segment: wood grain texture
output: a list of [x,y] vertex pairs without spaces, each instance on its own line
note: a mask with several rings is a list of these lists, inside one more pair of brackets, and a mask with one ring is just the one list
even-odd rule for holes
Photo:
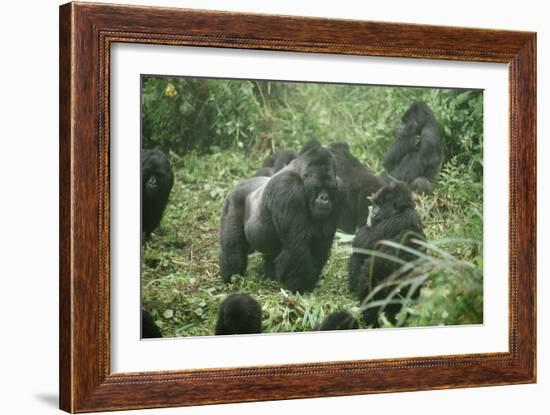
[[[536,37],[533,33],[372,22],[261,15],[79,3],[71,3],[60,7],[60,407],[67,412],[80,412],[325,396],[331,396],[534,382],[536,378],[535,292],[536,288]],[[110,373],[109,304],[110,249],[109,244],[109,91],[110,45],[117,42],[180,45],[362,55],[509,63],[510,75],[510,309],[509,352],[485,354],[420,358],[297,364],[277,366],[136,373]]]
[[60,144],[59,165],[59,186],[60,190],[59,209],[59,248],[60,252],[59,265],[60,278],[59,289],[59,347],[60,351],[59,372],[63,378],[60,383],[60,390],[59,397],[60,407],[68,410],[72,409],[72,394],[73,374],[71,362],[72,358],[72,345],[71,340],[72,336],[71,305],[72,292],[71,285],[71,257],[72,249],[70,233],[71,217],[71,144],[72,136],[71,121],[73,117],[71,107],[72,98],[71,93],[71,86],[72,24],[70,7],[60,8],[59,27],[60,36],[59,43],[60,47],[59,56],[59,76],[60,80],[59,91],[60,112],[59,117]]

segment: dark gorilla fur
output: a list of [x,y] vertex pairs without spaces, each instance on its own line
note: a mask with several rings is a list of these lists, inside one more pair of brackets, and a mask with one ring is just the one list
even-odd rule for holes
[[425,177],[417,177],[409,186],[411,190],[417,193],[422,194],[431,194],[432,192],[432,186],[429,180]]
[[346,233],[355,233],[358,227],[365,225],[368,217],[369,208],[370,202],[368,198],[384,185],[384,181],[373,173],[368,167],[364,165],[356,158],[351,153],[348,144],[344,142],[332,142],[328,147],[335,159],[337,176],[342,180],[345,187],[346,195],[346,200],[343,205],[338,223],[338,227]]
[[142,338],[161,338],[162,336],[158,327],[155,323],[150,313],[146,310],[142,310],[142,327],[141,325],[142,333]]
[[[397,261],[361,252],[361,250],[372,250],[401,259],[408,262],[417,259],[415,254],[379,243],[381,240],[393,241],[420,251],[424,250],[412,239],[425,240],[421,219],[415,209],[415,205],[410,190],[405,182],[393,181],[379,190],[373,197],[373,208],[371,218],[371,226],[364,226],[358,231],[352,245],[353,251],[349,261],[349,289],[358,295],[360,301],[363,301],[370,291],[383,281],[401,266]],[[366,310],[363,316],[367,323],[376,326],[378,320],[379,308],[371,308]],[[384,310],[390,322],[401,309],[401,304],[389,304]],[[382,300],[387,296],[393,287],[380,290],[371,301]]]
[[248,334],[261,333],[261,320],[262,312],[261,307],[255,299],[247,294],[238,293],[230,295],[221,304],[218,311],[218,317],[215,331],[215,335]]
[[[383,164],[388,174],[394,179],[404,181],[412,184],[416,178],[423,177],[428,182],[432,182],[440,171],[443,159],[443,148],[441,143],[439,127],[432,111],[424,102],[415,101],[402,117],[401,126],[397,134],[397,139],[391,144],[384,157]],[[417,191],[425,190],[427,186],[416,186]],[[430,185],[428,190],[432,191]]]
[[342,185],[335,173],[334,159],[328,150],[314,140],[305,144],[297,157],[286,167],[271,177],[254,177],[238,184],[230,193],[226,199],[221,220],[220,235],[221,248],[220,269],[223,280],[228,283],[235,274],[244,275],[246,271],[248,254],[254,251],[263,252],[265,276],[280,282],[284,286],[294,292],[305,292],[313,289],[329,256],[340,211],[340,201],[344,198]]
[[321,331],[340,330],[350,330],[359,328],[358,324],[356,320],[348,311],[343,310],[341,311],[337,311],[330,314],[325,318],[317,330]]
[[265,176],[269,177],[281,170],[285,167],[293,160],[297,157],[296,152],[286,149],[282,149],[277,151],[265,159],[262,164],[262,168],[254,176]]
[[143,152],[141,163],[142,167],[142,230],[148,238],[154,229],[158,227],[161,221],[174,181],[173,174],[170,164],[166,156],[160,150],[154,149]]

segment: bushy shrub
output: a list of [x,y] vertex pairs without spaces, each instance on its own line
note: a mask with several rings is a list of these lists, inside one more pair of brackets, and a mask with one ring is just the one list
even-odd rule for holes
[[254,144],[256,126],[260,113],[253,82],[249,81],[231,81],[213,82],[208,79],[160,77],[142,77],[142,136],[144,148],[160,147],[166,151],[170,150],[178,154],[184,154],[193,149],[205,152],[210,151],[212,146],[223,148],[250,146]]
[[296,148],[309,139],[316,139],[324,143],[335,140],[346,140],[355,152],[365,156],[363,161],[378,171],[383,171],[380,161],[400,122],[400,118],[414,100],[423,100],[431,107],[440,124],[446,159],[464,167],[478,179],[482,176],[483,96],[481,91],[467,90],[365,86],[237,80],[218,80],[149,76],[143,76],[142,81],[142,134],[144,148],[158,147],[182,155],[194,149],[204,153],[219,149],[244,149],[249,152],[269,153],[275,149],[285,147]]

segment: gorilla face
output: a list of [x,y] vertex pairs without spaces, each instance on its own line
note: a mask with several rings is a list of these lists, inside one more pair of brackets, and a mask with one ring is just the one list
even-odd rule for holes
[[413,135],[418,136],[419,140],[423,127],[428,123],[436,123],[432,113],[428,106],[423,102],[419,101],[415,101],[405,113],[402,118],[402,124],[399,136],[408,136]]
[[146,196],[153,198],[155,198],[161,189],[166,189],[171,186],[172,174],[166,158],[162,153],[158,154],[153,149],[143,163],[143,191]]
[[153,195],[157,192],[158,186],[158,182],[156,176],[152,173],[146,181],[145,185],[145,189],[146,193],[152,196]]
[[321,220],[327,217],[333,212],[337,190],[337,181],[335,171],[334,161],[331,154],[325,149],[320,147],[309,150],[303,155],[304,161],[304,165],[301,177],[302,177],[310,212],[315,220]]
[[381,188],[373,197],[373,207],[371,215],[371,222],[373,227],[385,220],[402,212],[407,209],[414,208],[414,203],[412,199],[410,191],[406,183],[399,181],[393,181]]
[[159,226],[165,208],[173,185],[174,178],[168,158],[159,150],[156,149],[152,150],[146,150],[142,155],[142,229],[147,239],[155,228]]

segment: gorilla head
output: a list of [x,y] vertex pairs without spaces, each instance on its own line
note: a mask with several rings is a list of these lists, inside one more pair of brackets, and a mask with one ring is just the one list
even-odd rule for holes
[[292,150],[286,149],[281,149],[272,154],[263,161],[262,167],[254,176],[265,176],[270,177],[284,168],[293,160],[297,157],[297,153]]
[[359,328],[357,321],[348,311],[344,310],[340,310],[332,313],[327,316],[316,330],[322,331],[339,330],[350,330]]
[[148,150],[144,153],[142,160],[143,190],[145,196],[154,199],[158,197],[160,193],[164,192],[168,188],[172,187],[173,176],[169,162],[166,156],[158,149]]
[[261,307],[257,301],[249,295],[244,293],[238,293],[228,296],[221,304],[218,311],[218,319],[216,324],[215,335],[245,334],[250,334],[261,333],[261,322],[262,312]]
[[422,130],[426,125],[437,125],[437,122],[431,110],[428,105],[421,101],[414,101],[402,117],[401,122],[401,126],[397,135],[399,137],[415,135],[417,139],[417,144],[419,144],[421,138]]
[[273,164],[273,168],[275,173],[281,170],[289,164],[293,160],[297,157],[297,153],[292,150],[284,149],[274,153],[275,158]]
[[174,181],[172,170],[169,162],[167,158],[160,150],[155,149],[145,151],[142,156],[142,229],[147,238],[160,223]]
[[335,163],[331,153],[320,145],[317,141],[311,141],[305,145],[299,155],[300,164],[300,176],[302,180],[305,192],[305,196],[309,205],[309,209],[314,220],[322,220],[329,216],[333,210],[334,202],[337,191],[337,181],[335,171]]
[[408,186],[406,183],[398,181],[392,181],[387,185],[380,189],[372,198],[373,207],[371,215],[371,224],[373,227],[384,221],[388,220],[392,217],[409,209],[414,209],[415,205]]

